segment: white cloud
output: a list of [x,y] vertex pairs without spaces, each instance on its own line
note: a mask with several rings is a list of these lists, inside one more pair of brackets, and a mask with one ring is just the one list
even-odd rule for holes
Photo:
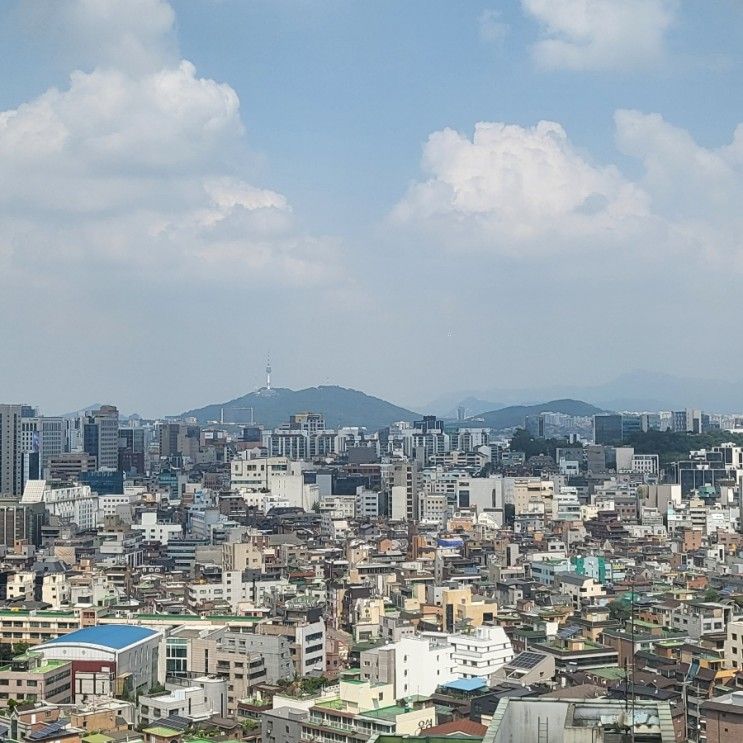
[[[39,277],[39,273],[100,267],[134,273],[142,281],[168,271],[177,276],[206,280],[310,284],[339,277],[339,249],[333,240],[303,235],[284,196],[246,181],[244,135],[237,93],[228,85],[199,77],[192,63],[183,60],[170,64],[162,53],[173,27],[172,8],[158,0],[135,0],[118,3],[101,0],[75,0],[55,10],[62,18],[84,21],[86,36],[96,27],[120,50],[105,57],[105,64],[88,72],[75,71],[65,89],[51,89],[13,110],[0,112],[0,266]],[[138,63],[112,67],[120,53]]]
[[743,214],[739,205],[743,202],[743,123],[737,126],[730,144],[717,148],[706,148],[699,145],[687,131],[666,122],[660,115],[620,109],[615,115],[618,146],[624,153],[640,160],[645,168],[640,184],[650,196],[653,210],[671,225],[679,237],[698,248],[708,257],[732,258],[743,268]]
[[423,228],[456,246],[485,248],[494,252],[519,254],[551,252],[569,245],[577,249],[598,238],[613,239],[617,231],[633,230],[648,216],[646,198],[642,191],[622,177],[617,168],[594,165],[572,145],[562,127],[554,122],[543,121],[531,128],[497,123],[477,123],[472,139],[449,129],[433,133],[424,147],[423,166],[429,177],[411,187],[393,214],[397,222]]
[[665,35],[674,18],[676,0],[521,0],[523,10],[539,23],[543,38],[533,46],[532,51],[537,64],[545,69],[596,70],[637,68],[655,64],[663,59],[665,48]]
[[134,72],[152,71],[178,62],[178,48],[175,32],[175,13],[167,0],[35,0],[22,5],[28,26],[56,47],[63,58],[75,66],[87,70],[97,67],[107,67]]
[[479,123],[471,139],[448,128],[431,134],[424,148],[422,167],[427,176],[410,187],[393,212],[395,222],[423,235],[433,244],[451,249],[471,249],[497,256],[559,256],[575,251],[607,257],[632,253],[647,260],[720,261],[743,270],[743,212],[743,125],[738,126],[730,144],[717,148],[702,148],[687,131],[669,124],[660,115],[620,109],[615,115],[617,145],[623,153],[642,162],[643,174],[633,182],[614,166],[596,165],[570,142],[561,125],[544,121],[531,128],[499,123]]
[[502,15],[499,11],[492,9],[486,9],[480,15],[478,21],[479,29],[479,33],[482,40],[490,43],[501,44],[505,39],[508,34],[510,29],[509,25],[502,20]]

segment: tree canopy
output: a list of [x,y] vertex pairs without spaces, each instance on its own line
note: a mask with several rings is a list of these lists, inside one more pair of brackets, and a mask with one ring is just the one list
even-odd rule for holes
[[547,455],[555,458],[557,448],[569,446],[568,440],[560,438],[537,438],[528,433],[525,429],[517,428],[514,432],[510,444],[511,451],[520,451],[525,453],[527,459],[532,456],[541,455]]

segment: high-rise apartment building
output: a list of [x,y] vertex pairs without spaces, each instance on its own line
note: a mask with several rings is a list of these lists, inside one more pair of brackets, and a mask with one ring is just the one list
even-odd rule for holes
[[0,495],[11,496],[20,496],[22,491],[22,472],[21,426],[23,406],[10,404],[0,404]]
[[419,508],[419,497],[418,468],[416,463],[406,462],[395,462],[393,469],[393,488],[405,489],[405,504],[406,502],[405,515],[407,520],[418,521],[420,517]]

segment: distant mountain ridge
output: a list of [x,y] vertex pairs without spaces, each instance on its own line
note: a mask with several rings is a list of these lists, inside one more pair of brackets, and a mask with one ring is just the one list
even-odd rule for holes
[[195,417],[201,424],[220,420],[223,413],[225,422],[247,424],[253,421],[266,427],[272,428],[287,422],[292,414],[304,411],[322,413],[329,428],[344,426],[363,426],[371,431],[385,427],[396,421],[410,421],[419,418],[419,414],[381,399],[353,389],[336,386],[319,386],[294,391],[287,388],[264,389],[252,392],[227,402],[213,404],[183,412],[180,417]]
[[497,430],[524,426],[525,417],[545,412],[561,413],[574,416],[589,417],[604,412],[602,409],[581,400],[567,399],[559,399],[533,405],[519,405],[507,407],[482,413],[466,420],[474,424],[483,421],[485,426]]
[[[571,399],[592,401],[595,405],[606,409],[622,411],[640,411],[677,410],[689,407],[700,408],[710,412],[743,412],[743,382],[677,376],[669,373],[643,370],[635,370],[624,373],[605,383],[593,385],[558,384],[547,387],[517,388],[485,388],[478,390],[464,390],[448,393],[425,405],[418,406],[441,415],[448,415],[461,404],[465,405],[472,400],[499,400],[505,406],[538,404],[540,400]],[[491,405],[482,410],[496,410],[500,405]],[[470,408],[467,413],[474,416],[475,412]]]

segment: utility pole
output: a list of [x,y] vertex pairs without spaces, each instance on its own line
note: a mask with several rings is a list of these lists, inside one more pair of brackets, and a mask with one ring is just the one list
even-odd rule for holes
[[630,735],[631,743],[635,742],[635,700],[636,696],[635,687],[635,670],[636,666],[635,649],[635,591],[634,584],[631,588],[630,602],[631,618],[630,616],[631,626],[631,639],[632,649],[631,672],[631,681],[632,685],[631,694],[631,706]]

